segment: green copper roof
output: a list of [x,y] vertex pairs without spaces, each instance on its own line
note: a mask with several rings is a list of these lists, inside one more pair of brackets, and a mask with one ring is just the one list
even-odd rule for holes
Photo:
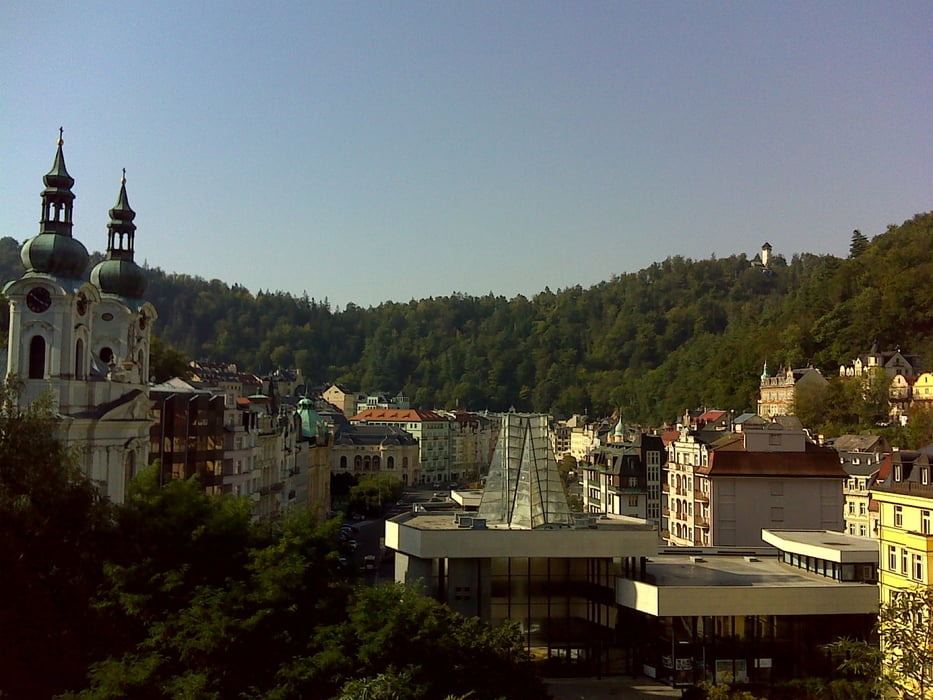
[[86,248],[77,240],[69,236],[51,233],[41,233],[25,243],[21,250],[21,260],[27,272],[39,272],[69,278],[81,278],[88,264],[89,258]]

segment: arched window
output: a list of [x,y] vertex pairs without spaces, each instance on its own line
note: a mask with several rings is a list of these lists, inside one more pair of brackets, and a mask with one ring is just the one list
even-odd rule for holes
[[392,456],[388,456],[387,459],[387,469],[391,470],[394,469],[394,457]]
[[362,458],[360,455],[356,455],[354,459],[354,470],[359,472],[362,468]]
[[340,468],[342,469],[346,469],[348,465],[348,461],[346,456],[341,456],[340,459]]
[[380,456],[376,455],[377,456],[373,456],[373,469],[376,470],[380,469],[381,465],[381,460]]
[[372,467],[372,464],[371,457],[367,455],[364,459],[363,462],[363,470],[366,471],[370,471]]
[[30,340],[28,377],[31,379],[39,379],[44,378],[45,374],[46,356],[46,345],[45,340],[42,336],[36,335]]
[[84,340],[79,338],[76,342],[75,347],[75,365],[74,374],[76,379],[84,379]]
[[406,470],[409,466],[409,458],[405,455],[402,460],[402,468]]

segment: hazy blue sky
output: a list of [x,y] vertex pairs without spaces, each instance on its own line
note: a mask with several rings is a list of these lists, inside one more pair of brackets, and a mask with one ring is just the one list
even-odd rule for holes
[[129,200],[138,214],[137,260],[153,266],[261,289],[278,289],[361,306],[462,292],[513,295],[594,283],[675,255],[697,258],[757,252],[765,240],[786,257],[800,251],[846,254],[854,227],[871,237],[933,205],[933,2],[543,2],[53,2],[7,0],[0,5],[0,235],[23,240],[37,233],[42,175],[51,167],[59,125],[64,126],[66,163],[76,181],[75,234],[91,251],[105,248],[107,211],[117,198],[121,168],[127,167]]

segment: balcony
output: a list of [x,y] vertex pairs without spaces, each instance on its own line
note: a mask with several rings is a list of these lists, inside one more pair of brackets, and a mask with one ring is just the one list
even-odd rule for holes
[[671,513],[669,508],[666,507],[662,509],[662,515],[665,517],[669,517]]
[[662,492],[667,493],[669,493],[671,488],[669,484],[665,482],[662,486]]
[[695,500],[700,502],[709,503],[710,500],[708,494],[701,491],[695,491],[694,496]]
[[695,516],[694,521],[695,525],[702,528],[709,529],[710,526],[709,521],[707,518],[700,516]]

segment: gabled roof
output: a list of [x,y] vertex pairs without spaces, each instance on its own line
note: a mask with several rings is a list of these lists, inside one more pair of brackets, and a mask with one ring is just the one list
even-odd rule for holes
[[360,425],[344,424],[339,427],[334,441],[335,445],[414,445],[418,442],[413,436],[405,431],[393,426],[373,425]]
[[349,419],[353,421],[359,422],[370,421],[416,422],[442,422],[448,419],[433,411],[428,411],[420,409],[387,409],[373,408],[362,411]]
[[753,452],[731,449],[733,443],[729,443],[727,449],[714,449],[710,451],[707,465],[697,468],[698,472],[713,477],[727,476],[736,477],[788,477],[811,478],[847,478],[847,474],[840,464],[835,451],[808,443],[805,452]]
[[831,446],[839,452],[877,452],[884,451],[884,440],[881,436],[875,435],[857,435],[850,434],[837,437],[831,442]]

